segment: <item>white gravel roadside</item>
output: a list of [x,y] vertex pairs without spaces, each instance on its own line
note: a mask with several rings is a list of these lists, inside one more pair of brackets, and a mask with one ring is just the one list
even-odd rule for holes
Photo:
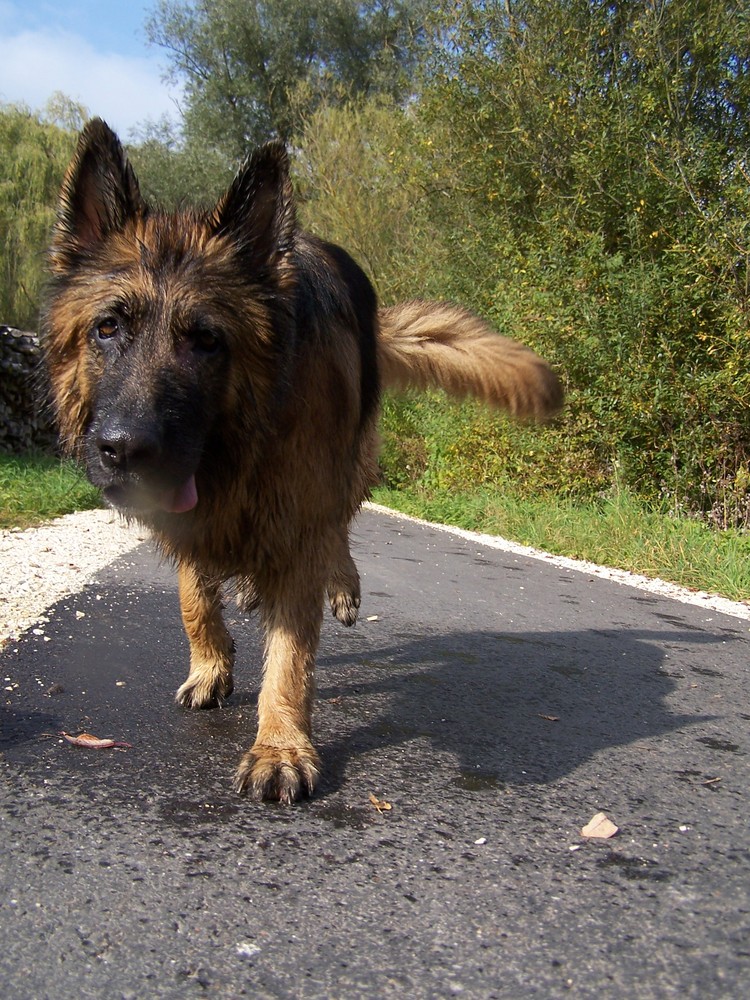
[[142,542],[148,536],[142,528],[128,525],[110,510],[96,510],[70,514],[38,527],[24,530],[13,529],[0,531],[0,647],[8,640],[16,639],[21,633],[40,620],[46,610],[62,598],[81,589],[101,568]]

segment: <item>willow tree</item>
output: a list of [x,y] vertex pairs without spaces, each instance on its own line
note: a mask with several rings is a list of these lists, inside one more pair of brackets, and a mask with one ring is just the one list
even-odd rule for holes
[[53,99],[44,114],[35,114],[18,105],[0,105],[0,148],[4,151],[0,161],[0,323],[33,330],[37,323],[41,292],[45,278],[45,252],[61,181],[76,142],[76,131],[84,116],[81,108],[58,96]]
[[310,113],[324,101],[336,100],[336,96],[402,95],[409,90],[411,70],[426,39],[424,19],[432,4],[423,0],[308,0],[304,4],[287,0],[160,0],[146,25],[150,40],[167,51],[173,75],[185,84],[185,133],[238,158],[245,154],[248,147],[274,136],[290,140]]

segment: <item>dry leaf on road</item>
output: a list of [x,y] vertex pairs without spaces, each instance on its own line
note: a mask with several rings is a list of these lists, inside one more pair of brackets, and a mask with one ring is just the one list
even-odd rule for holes
[[384,811],[389,811],[392,809],[392,805],[388,802],[384,800],[380,800],[370,792],[369,797],[369,801],[380,814]]
[[132,744],[107,738],[101,739],[91,734],[83,732],[76,737],[62,730],[59,735],[73,745],[93,749],[118,748],[131,748]]

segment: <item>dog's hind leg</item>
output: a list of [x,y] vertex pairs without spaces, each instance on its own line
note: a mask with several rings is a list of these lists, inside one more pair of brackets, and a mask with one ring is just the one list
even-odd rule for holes
[[197,709],[214,707],[231,694],[233,689],[233,678],[234,644],[223,622],[220,583],[197,570],[189,563],[181,562],[179,566],[179,594],[183,622],[190,644],[191,663],[188,678],[177,691],[176,700],[185,707]]
[[328,580],[327,593],[333,615],[344,625],[351,626],[356,622],[361,600],[360,581],[358,572],[349,550],[347,525],[343,525],[332,543],[331,558],[331,567]]
[[301,554],[294,565],[287,568],[281,577],[261,589],[261,605],[266,634],[266,648],[263,680],[258,701],[258,731],[255,743],[242,759],[235,777],[235,788],[241,792],[247,789],[258,799],[277,799],[287,804],[312,792],[319,776],[319,759],[311,741],[311,718],[314,693],[314,667],[322,617],[322,598],[325,588],[325,562],[320,556],[308,558]]
[[236,595],[237,605],[244,614],[250,614],[257,610],[260,604],[260,599],[257,593],[253,580],[248,577],[240,577],[237,583]]

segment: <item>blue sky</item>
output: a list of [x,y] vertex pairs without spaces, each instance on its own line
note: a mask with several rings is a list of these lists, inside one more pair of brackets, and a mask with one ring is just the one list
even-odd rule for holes
[[0,0],[0,101],[21,102],[35,110],[42,108],[53,93],[59,91],[84,105],[90,113],[104,118],[126,138],[138,124],[148,119],[158,120],[164,113],[177,118],[176,103],[180,92],[162,80],[167,64],[163,51],[147,45],[144,23],[153,4],[129,0],[71,0],[67,3],[54,3],[43,0]]

